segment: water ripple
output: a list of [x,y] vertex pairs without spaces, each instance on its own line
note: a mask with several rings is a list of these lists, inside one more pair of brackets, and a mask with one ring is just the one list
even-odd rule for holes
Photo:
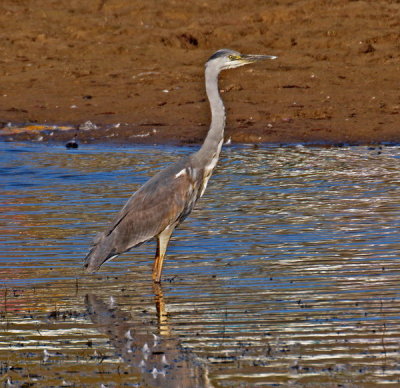
[[357,387],[400,386],[399,342],[400,332],[400,271],[398,230],[400,226],[398,193],[400,181],[399,148],[384,147],[379,154],[365,147],[319,148],[294,147],[226,148],[208,190],[193,213],[175,233],[168,252],[162,288],[154,288],[150,282],[154,243],[146,244],[108,264],[97,275],[85,276],[81,273],[82,260],[92,237],[115,213],[135,189],[159,169],[192,149],[167,147],[82,147],[71,152],[57,146],[1,143],[0,275],[4,285],[1,290],[0,381],[7,385],[70,386],[96,386],[231,387],[242,386]]

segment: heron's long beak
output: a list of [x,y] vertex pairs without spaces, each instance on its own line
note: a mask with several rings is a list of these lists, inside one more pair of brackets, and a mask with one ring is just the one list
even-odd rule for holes
[[277,56],[265,55],[242,55],[241,58],[243,60],[247,62],[247,63],[251,63],[262,60],[270,59],[272,60],[277,58]]

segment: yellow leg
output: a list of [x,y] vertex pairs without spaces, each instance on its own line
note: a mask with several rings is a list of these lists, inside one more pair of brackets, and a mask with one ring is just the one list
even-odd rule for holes
[[171,336],[171,330],[169,325],[168,320],[167,312],[161,284],[157,283],[153,283],[153,292],[154,290],[156,308],[160,335],[165,336]]
[[160,283],[163,264],[164,259],[167,247],[171,236],[174,229],[173,227],[168,227],[162,232],[158,235],[157,240],[157,247],[155,260],[153,266],[153,272],[152,277],[154,282]]

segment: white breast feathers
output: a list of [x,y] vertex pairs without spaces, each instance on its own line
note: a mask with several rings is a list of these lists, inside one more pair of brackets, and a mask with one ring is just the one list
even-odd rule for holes
[[180,178],[178,177],[182,176],[186,175],[186,169],[182,169],[182,170],[178,172],[175,176],[175,178]]

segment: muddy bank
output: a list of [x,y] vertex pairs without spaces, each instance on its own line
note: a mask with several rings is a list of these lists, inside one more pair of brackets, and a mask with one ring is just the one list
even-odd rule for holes
[[71,138],[73,131],[44,130],[32,127],[26,131],[17,131],[6,123],[30,123],[68,125],[74,126],[90,120],[98,128],[79,132],[81,142],[97,141],[199,143],[208,129],[209,112],[203,84],[203,63],[216,49],[227,47],[248,53],[265,53],[279,56],[278,60],[229,71],[222,75],[220,84],[227,111],[227,137],[234,142],[309,143],[361,143],[400,142],[399,120],[400,106],[399,62],[400,56],[400,4],[395,1],[300,1],[278,0],[267,3],[261,0],[232,2],[226,1],[191,3],[182,1],[74,0],[51,1],[5,0],[0,4],[1,45],[0,73],[2,77],[0,96],[0,120],[3,124],[0,134],[4,140],[24,139],[65,141]]

